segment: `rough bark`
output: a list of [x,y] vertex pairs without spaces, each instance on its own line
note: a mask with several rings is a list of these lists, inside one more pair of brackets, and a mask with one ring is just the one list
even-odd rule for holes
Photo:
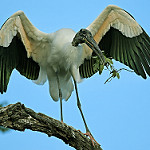
[[24,131],[25,129],[29,129],[33,131],[38,131],[47,134],[49,137],[54,136],[62,140],[67,144],[68,144],[78,150],[101,150],[103,149],[99,145],[95,143],[95,146],[93,146],[91,141],[89,138],[79,131],[68,125],[45,115],[41,113],[37,113],[30,109],[25,107],[24,104],[22,104],[18,102],[19,103],[13,104],[11,104],[5,107],[0,107],[0,126],[6,127],[9,128],[20,131]]

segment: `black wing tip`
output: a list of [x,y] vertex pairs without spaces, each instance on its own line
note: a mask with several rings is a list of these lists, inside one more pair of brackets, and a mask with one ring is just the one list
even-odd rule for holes
[[[141,27],[143,31],[139,36],[127,39],[127,37],[122,36],[121,32],[115,29],[111,27],[111,28],[109,31],[103,38],[99,44],[100,48],[104,50],[105,50],[106,57],[108,57],[110,56],[119,61],[130,67],[135,73],[145,79],[150,76],[150,39],[149,35],[145,32],[143,28]],[[124,40],[124,44],[121,46],[112,46],[112,43],[115,43],[116,45],[120,42],[113,42],[115,41],[111,38],[112,36],[112,35],[116,37],[117,35],[117,37],[121,35],[121,37],[123,37],[122,40]],[[119,51],[117,51],[113,51],[114,48],[116,50],[118,47],[120,51],[121,47],[122,49],[123,50],[118,53],[115,53]],[[128,47],[126,46],[125,48],[125,41],[128,42]],[[132,52],[128,51],[127,50],[127,49],[131,49]],[[124,63],[127,61],[129,63]],[[124,60],[125,58],[126,55],[126,60]],[[120,52],[124,52],[123,54]],[[117,38],[120,39],[122,39],[121,38]],[[109,40],[109,44],[108,42]],[[119,60],[118,58],[119,56]]]
[[7,89],[1,89],[0,92],[2,94],[6,93]]
[[1,94],[3,94],[3,91],[0,91]]
[[141,76],[143,79],[147,79],[147,76],[146,75],[144,76],[141,75]]

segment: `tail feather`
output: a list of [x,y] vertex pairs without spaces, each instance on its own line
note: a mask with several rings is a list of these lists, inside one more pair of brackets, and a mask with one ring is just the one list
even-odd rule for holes
[[40,70],[39,75],[37,80],[32,80],[35,84],[42,85],[47,81],[47,74],[45,69],[41,67],[40,66]]
[[[71,77],[71,75],[68,71],[67,73],[66,72],[64,73],[59,74],[58,72],[59,84],[60,82],[60,87],[62,94],[62,99],[68,100],[71,95],[71,94],[73,90],[73,85]],[[49,87],[49,90],[50,94],[54,101],[58,101],[59,99],[59,91],[57,77],[55,72],[51,70],[48,70]]]

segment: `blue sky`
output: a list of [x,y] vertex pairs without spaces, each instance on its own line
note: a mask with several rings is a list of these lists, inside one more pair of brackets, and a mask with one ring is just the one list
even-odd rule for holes
[[[150,150],[150,101],[150,78],[145,80],[133,73],[122,71],[120,80],[116,79],[107,84],[104,84],[105,80],[109,77],[108,72],[105,71],[101,76],[97,74],[91,78],[83,81],[79,86],[79,94],[81,101],[83,110],[89,127],[96,140],[101,144],[104,150]],[[150,36],[150,18],[149,16],[150,12],[149,8],[150,2],[149,0],[118,0],[109,0],[105,1],[95,0],[90,1],[78,0],[55,1],[45,0],[40,1],[30,0],[21,1],[21,0],[7,0],[1,1],[0,18],[0,27],[4,22],[5,20],[15,12],[22,9],[35,26],[42,31],[49,33],[53,32],[61,28],[71,28],[77,32],[80,28],[86,28],[101,12],[107,5],[112,4],[117,5],[131,13],[137,21]],[[0,96],[0,102],[6,101],[9,103],[15,103],[19,101],[37,112],[40,112],[60,120],[59,103],[54,102],[49,95],[48,82],[43,86],[36,85],[22,76],[15,70],[12,74],[8,87],[7,93]],[[60,140],[53,137],[49,138],[47,135],[27,130],[25,132],[11,131],[5,134],[0,134],[0,148],[7,150],[11,149],[20,150],[42,150],[71,150],[73,149]],[[85,133],[84,125],[77,107],[75,93],[74,91],[68,102],[63,101],[64,117],[64,122]],[[115,61],[115,66],[118,68],[126,67]]]

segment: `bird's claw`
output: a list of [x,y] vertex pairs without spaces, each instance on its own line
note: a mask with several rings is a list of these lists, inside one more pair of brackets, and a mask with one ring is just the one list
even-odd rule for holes
[[93,146],[95,147],[95,143],[100,146],[100,145],[94,138],[90,132],[82,133],[79,129],[78,131],[85,135],[89,137],[91,141]]
[[95,147],[95,143],[98,145],[100,145],[94,138],[90,132],[87,132],[82,134],[89,136],[90,139],[94,147]]

